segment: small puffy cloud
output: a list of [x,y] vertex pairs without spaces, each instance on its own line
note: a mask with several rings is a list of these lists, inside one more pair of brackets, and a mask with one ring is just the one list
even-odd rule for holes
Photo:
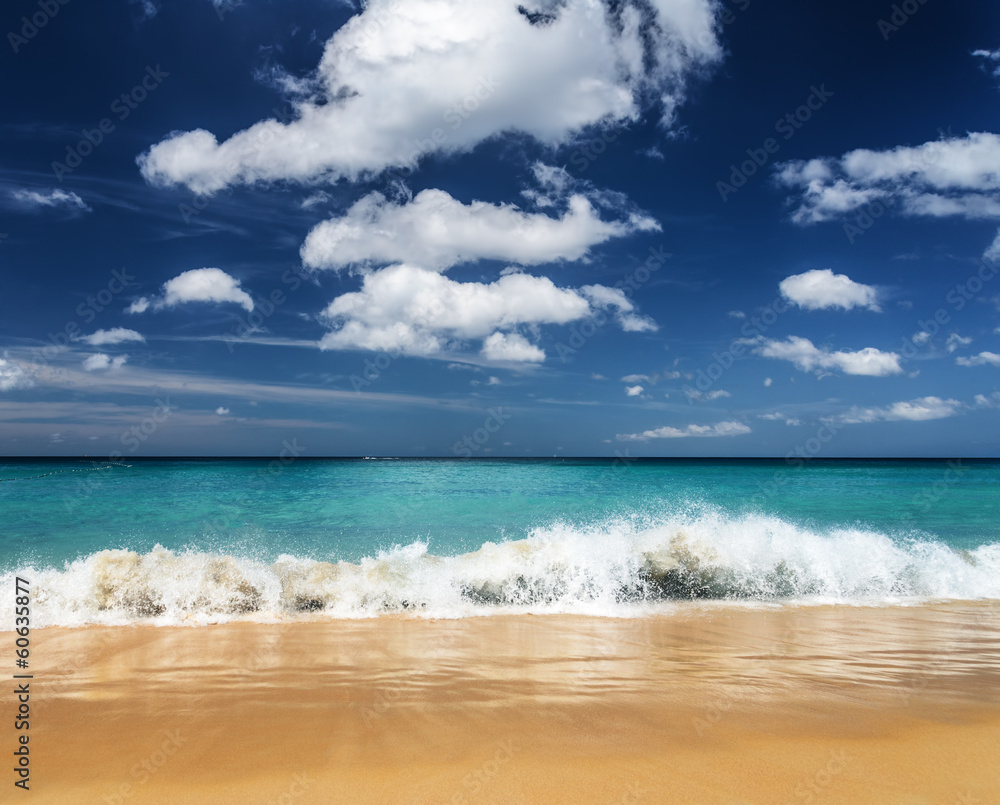
[[112,371],[120,369],[127,361],[128,355],[123,355],[112,358],[108,355],[103,353],[97,353],[87,357],[82,363],[83,369],[88,372],[97,371]]
[[506,362],[540,362],[544,360],[545,354],[543,350],[527,341],[524,337],[517,333],[505,333],[497,331],[485,339],[481,351],[482,355],[491,361]]
[[126,313],[131,314],[140,314],[145,312],[150,306],[150,302],[147,297],[140,297],[132,302],[125,310]]
[[763,384],[766,388],[771,386],[773,382],[772,378],[768,377],[764,379]]
[[813,371],[837,369],[849,375],[884,377],[901,373],[900,357],[897,353],[885,352],[870,347],[855,351],[838,351],[834,352],[816,347],[809,339],[792,335],[786,341],[781,341],[759,337],[755,339],[745,339],[740,343],[755,344],[754,353],[763,357],[789,361],[802,371]]
[[11,191],[10,195],[19,207],[29,211],[58,208],[78,212],[88,212],[92,210],[77,193],[56,188],[45,191],[39,191],[24,188]]
[[[617,305],[617,317],[635,316],[632,305],[618,290],[592,286],[583,289],[559,288],[550,279],[521,273],[505,274],[493,283],[459,282],[431,270],[402,263],[372,272],[364,276],[361,289],[338,297],[323,312],[332,329],[320,342],[321,349],[354,349],[395,352],[419,356],[437,355],[458,348],[464,341],[483,339],[482,354],[491,360],[536,362],[544,360],[544,351],[513,330],[523,327],[533,328],[545,324],[564,324],[594,316],[604,304]],[[591,302],[599,297],[601,304]]]
[[818,269],[787,277],[779,285],[780,292],[784,298],[803,308],[810,310],[833,308],[840,308],[847,310],[857,307],[879,311],[878,294],[874,287],[855,282],[844,274],[835,274],[829,269]]
[[973,357],[960,357],[956,358],[956,364],[960,366],[969,367],[989,365],[996,367],[1000,367],[1000,354],[984,351]]
[[501,384],[500,378],[494,376],[490,376],[487,381],[487,386],[494,386]]
[[738,310],[731,310],[726,314],[730,317],[736,319],[741,320],[746,318],[746,313],[742,311]]
[[641,385],[635,385],[633,386],[626,386],[624,390],[627,396],[632,397],[640,396],[644,392],[644,387]]
[[973,339],[970,337],[963,337],[958,334],[953,332],[949,336],[946,341],[946,348],[949,353],[953,353],[959,348],[971,344]]
[[79,340],[92,346],[116,345],[116,344],[135,341],[140,342],[145,342],[145,338],[139,333],[134,330],[123,328],[114,328],[107,330],[99,330],[92,334],[86,336],[82,336]]
[[170,307],[191,302],[235,303],[249,311],[253,310],[254,304],[250,295],[241,289],[239,281],[218,268],[202,268],[187,271],[166,282],[163,287],[164,296],[154,304],[157,308]]
[[0,391],[9,391],[19,389],[30,388],[35,384],[32,375],[20,364],[6,359],[0,358]]
[[230,409],[222,406],[220,406],[215,410],[215,414],[219,416],[225,416],[230,414]]
[[720,437],[746,435],[752,432],[749,427],[739,421],[726,421],[711,425],[689,425],[683,428],[678,428],[667,426],[634,434],[618,434],[617,439],[623,441],[646,441],[652,439],[683,438],[694,437]]
[[886,421],[924,421],[948,418],[960,412],[964,406],[957,400],[929,396],[909,401],[897,402],[885,407],[867,408],[853,408],[847,413],[838,417],[838,421],[844,424],[853,424]]
[[930,342],[930,334],[925,331],[920,331],[913,336],[911,340],[915,344],[921,345]]
[[260,182],[359,179],[393,167],[408,168],[430,153],[458,154],[505,133],[524,133],[549,146],[569,143],[587,126],[635,123],[653,106],[667,127],[684,99],[687,81],[722,57],[717,28],[718,5],[710,0],[643,1],[626,0],[611,9],[595,2],[544,2],[537,13],[508,0],[371,0],[330,37],[315,74],[315,94],[296,100],[290,121],[263,120],[221,142],[204,128],[172,134],[137,159],[146,181],[162,185],[182,184],[198,193],[212,193],[232,185]]
[[974,399],[974,402],[977,407],[1000,408],[1000,392],[995,392],[989,395],[977,394]]
[[380,193],[371,193],[354,204],[342,217],[320,223],[309,234],[300,252],[304,263],[309,267],[338,269],[355,264],[408,262],[442,271],[459,263],[491,259],[530,265],[585,258],[592,246],[638,231],[660,230],[653,219],[635,214],[622,221],[604,221],[586,196],[575,194],[568,198],[565,212],[559,217],[527,212],[509,204],[492,204],[476,200],[466,205],[439,189],[429,189],[402,203],[390,202]]

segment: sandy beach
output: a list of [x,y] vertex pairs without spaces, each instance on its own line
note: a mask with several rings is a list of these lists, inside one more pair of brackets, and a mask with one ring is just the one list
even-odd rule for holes
[[52,628],[33,633],[31,791],[23,800],[39,803],[625,803],[962,805],[1000,803],[1000,609],[994,604],[955,604],[904,607],[757,608],[683,605],[672,615],[632,620],[562,616],[516,616],[433,621],[405,618],[182,627]]

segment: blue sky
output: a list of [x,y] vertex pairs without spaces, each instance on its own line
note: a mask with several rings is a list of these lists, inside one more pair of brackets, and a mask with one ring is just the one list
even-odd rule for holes
[[347,2],[114,1],[95,8],[76,0],[20,0],[5,7],[0,172],[0,450],[5,455],[167,455],[704,456],[998,455],[1000,396],[1000,8],[985,2],[829,3],[681,0],[507,2],[503,0],[372,0],[364,9]]

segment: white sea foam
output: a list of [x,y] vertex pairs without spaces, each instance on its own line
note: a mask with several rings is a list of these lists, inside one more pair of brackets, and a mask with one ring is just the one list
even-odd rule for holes
[[[57,569],[22,567],[17,573],[32,580],[34,625],[211,623],[235,619],[270,620],[312,616],[355,618],[405,612],[427,617],[462,617],[517,612],[639,616],[664,607],[663,601],[690,599],[784,602],[888,603],[930,599],[1000,598],[1000,544],[988,544],[971,551],[957,551],[940,542],[847,528],[819,534],[776,518],[757,515],[734,517],[703,509],[654,520],[623,518],[583,527],[559,523],[535,529],[526,539],[485,544],[477,551],[456,556],[435,556],[421,541],[384,551],[355,563],[326,561],[283,555],[273,562],[194,551],[175,552],[159,547],[144,555],[122,550],[103,550]],[[13,589],[13,573],[2,578],[5,589]]]

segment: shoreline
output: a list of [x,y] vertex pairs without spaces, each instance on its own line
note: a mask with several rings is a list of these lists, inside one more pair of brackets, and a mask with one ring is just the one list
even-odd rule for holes
[[510,615],[450,620],[392,617],[365,620],[227,624],[198,627],[52,627],[32,632],[32,795],[38,802],[185,803],[565,802],[832,803],[938,803],[956,805],[967,794],[985,803],[1000,800],[1000,772],[994,763],[1000,738],[1000,607],[996,601],[889,607],[688,608],[671,615],[632,619],[561,615]]

